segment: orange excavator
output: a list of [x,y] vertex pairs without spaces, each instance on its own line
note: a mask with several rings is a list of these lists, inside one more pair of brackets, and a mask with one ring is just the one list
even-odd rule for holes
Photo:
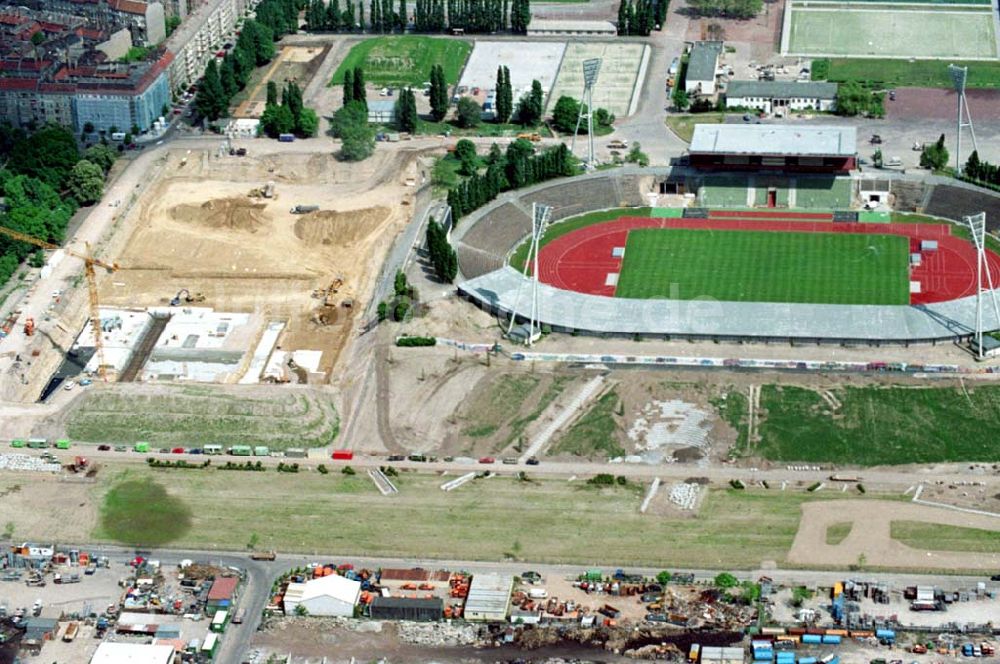
[[[119,269],[118,263],[109,263],[93,258],[90,243],[86,243],[87,253],[83,254],[63,248],[66,254],[83,260],[89,295],[89,315],[95,342],[95,352],[98,359],[98,375],[102,380],[107,381],[106,367],[104,360],[103,344],[95,266],[101,267],[111,273]],[[57,250],[59,246],[12,229],[0,226],[0,234],[44,249]],[[25,324],[25,334],[31,336],[34,332],[35,327],[33,319],[29,317]]]

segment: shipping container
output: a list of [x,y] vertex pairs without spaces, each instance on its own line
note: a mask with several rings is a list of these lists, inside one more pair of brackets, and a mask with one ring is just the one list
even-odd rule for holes
[[828,634],[822,637],[822,644],[837,645],[841,643],[842,637],[838,635],[832,635]]
[[207,455],[218,455],[222,453],[222,446],[215,444],[210,444],[203,447],[203,453]]
[[28,441],[27,446],[32,449],[46,449],[49,445],[47,439],[43,438],[29,438]]
[[822,644],[822,636],[814,634],[806,634],[802,636],[802,644]]
[[784,635],[786,632],[785,628],[781,627],[764,627],[760,630],[760,634],[766,636],[771,636]]
[[301,448],[288,448],[285,452],[285,457],[296,458],[305,458],[307,455],[305,449]]
[[22,448],[26,447],[26,441],[21,439],[11,440],[11,446],[15,448]]
[[212,632],[221,633],[225,631],[228,618],[228,611],[222,610],[218,610],[215,614],[212,620],[210,628]]
[[56,448],[62,450],[66,450],[71,448],[71,441],[67,439],[60,439],[56,441]]
[[353,451],[349,450],[334,450],[331,457],[335,460],[349,460],[353,459]]
[[254,456],[269,456],[269,448],[265,446],[255,446],[253,449]]
[[234,456],[252,456],[252,447],[245,445],[234,445],[229,448],[228,453]]
[[133,448],[135,452],[140,453],[148,453],[150,450],[150,446],[148,442],[136,442]]
[[211,660],[217,653],[219,642],[218,635],[214,633],[209,633],[206,637],[200,651],[203,656]]
[[798,660],[799,664],[817,664],[817,658],[813,657],[803,657]]
[[895,640],[895,633],[893,630],[885,629],[879,629],[875,631],[875,636],[879,639],[891,640]]

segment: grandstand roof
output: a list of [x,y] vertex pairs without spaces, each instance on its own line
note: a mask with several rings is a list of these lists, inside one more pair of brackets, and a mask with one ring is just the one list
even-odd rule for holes
[[[975,317],[975,296],[927,305],[836,305],[627,299],[591,295],[561,290],[540,282],[538,288],[539,322],[552,326],[600,333],[678,335],[717,337],[870,341],[893,341],[945,339],[973,333]],[[530,280],[509,266],[460,283],[459,290],[491,310],[525,312],[531,293]],[[991,330],[1000,327],[1000,320],[995,320],[991,307],[984,307],[984,327]]]
[[798,98],[831,100],[836,98],[838,87],[837,83],[818,81],[809,81],[797,82],[793,81],[733,80],[728,85],[726,92],[727,97],[732,98],[759,97],[773,99],[783,99]]
[[765,124],[743,125],[739,124],[697,124],[689,149],[690,154],[718,154],[787,155],[851,157],[856,155],[857,136],[855,127],[811,126]]

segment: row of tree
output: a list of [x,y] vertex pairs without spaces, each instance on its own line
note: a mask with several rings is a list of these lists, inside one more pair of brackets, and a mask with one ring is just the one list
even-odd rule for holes
[[428,257],[438,279],[443,282],[452,283],[457,275],[458,268],[456,252],[447,240],[445,229],[431,216],[426,231],[426,242],[428,249]]
[[345,70],[344,79],[342,84],[343,94],[343,106],[346,106],[352,102],[358,102],[364,107],[367,114],[367,105],[364,70],[360,67]]
[[245,87],[254,69],[271,61],[275,54],[274,33],[270,27],[254,20],[248,20],[243,23],[240,35],[235,45],[223,59],[220,66],[213,57],[209,60],[195,98],[195,109],[199,115],[212,121],[224,115],[227,111],[232,97]]
[[446,117],[449,105],[448,88],[442,65],[433,65],[430,74],[430,82],[429,99],[432,117],[436,122],[440,122]]
[[514,110],[513,103],[513,91],[510,79],[510,73],[508,67],[499,65],[497,75],[495,105],[495,114],[497,122],[502,124],[509,122]]
[[659,29],[665,23],[669,0],[622,0],[618,10],[617,31],[619,36],[647,36],[654,30]]
[[[0,194],[6,201],[0,216],[0,225],[54,244],[62,243],[70,219],[79,205],[86,205],[98,201],[102,195],[106,176],[117,156],[117,152],[105,143],[94,144],[81,154],[74,136],[69,129],[56,125],[45,125],[30,135],[5,123],[0,129],[0,162],[5,162],[0,171]],[[32,245],[0,236],[0,283],[6,282],[25,258],[33,255],[32,265],[41,266],[42,254]]]
[[693,11],[696,15],[704,17],[718,17],[742,19],[749,19],[755,17],[763,7],[763,0],[688,0],[688,8]]
[[[526,33],[531,17],[530,0],[416,0],[412,22],[414,31],[428,33],[462,30],[467,33],[492,33],[510,30],[515,33]],[[369,0],[367,23],[363,0],[359,0],[356,5],[350,0],[345,0],[343,10],[340,6],[340,0],[307,0],[306,21],[311,31],[347,31],[368,30],[379,33],[405,32],[410,22],[407,13],[406,0],[400,0],[397,6],[391,0]],[[274,2],[295,2],[295,0],[270,0]]]
[[452,217],[455,223],[463,216],[489,202],[504,191],[520,188],[557,177],[569,176],[575,173],[575,161],[565,143],[546,149],[536,154],[533,144],[526,139],[518,139],[508,145],[505,153],[495,143],[486,161],[485,173],[476,172],[448,191],[447,201],[452,211]]
[[278,100],[278,91],[277,84],[273,81],[269,81],[267,85],[267,93],[265,109],[261,117],[261,130],[271,138],[276,138],[282,134],[293,133],[301,137],[310,137],[315,136],[320,121],[314,109],[304,107],[301,90],[295,82],[289,81],[282,90],[280,104]]
[[943,133],[935,143],[925,145],[922,150],[920,157],[920,166],[926,168],[933,170],[940,170],[947,166],[949,158],[949,153],[945,145],[945,137]]
[[[560,132],[573,134],[577,131],[577,124],[581,114],[587,114],[587,106],[569,96],[561,96],[553,108],[552,118],[553,124]],[[596,108],[592,119],[597,128],[609,127],[615,122],[615,116],[602,108]],[[579,129],[580,133],[586,133],[587,127],[585,123],[579,122]]]
[[963,173],[966,178],[990,185],[1000,186],[1000,166],[985,161],[981,161],[977,151],[973,151],[966,162]]
[[418,122],[418,115],[415,96],[411,88],[406,88],[401,90],[395,106],[395,117],[397,126],[400,131],[412,133],[416,133]]

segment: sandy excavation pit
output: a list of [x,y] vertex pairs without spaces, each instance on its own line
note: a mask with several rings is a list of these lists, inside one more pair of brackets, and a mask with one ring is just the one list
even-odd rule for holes
[[[208,151],[172,153],[165,170],[130,213],[109,247],[123,269],[101,279],[101,299],[106,306],[163,306],[182,289],[205,295],[204,305],[221,311],[258,312],[262,321],[282,319],[289,323],[279,343],[283,350],[323,350],[321,369],[329,372],[347,341],[355,314],[366,304],[380,265],[393,238],[409,219],[410,208],[402,202],[413,193],[400,179],[414,174],[412,155],[379,155],[351,170],[328,154],[292,153],[239,158]],[[338,278],[344,280],[328,302],[319,296]],[[319,212],[292,214],[295,205],[317,205]],[[273,181],[275,198],[262,198],[258,192]]]

